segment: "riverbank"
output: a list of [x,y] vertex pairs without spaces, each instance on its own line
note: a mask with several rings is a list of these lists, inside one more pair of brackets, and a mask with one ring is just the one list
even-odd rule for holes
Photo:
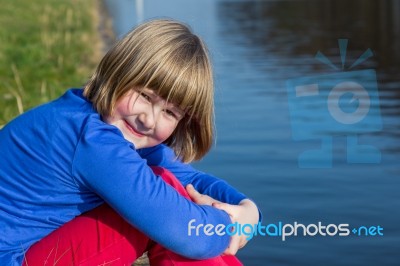
[[98,27],[101,20],[98,11],[98,0],[77,0],[69,1],[49,0],[40,5],[37,1],[23,0],[16,0],[10,1],[0,0],[1,5],[0,14],[0,69],[0,105],[2,109],[0,116],[0,127],[19,114],[33,107],[58,97],[69,87],[79,87],[83,85],[91,74],[103,53],[103,40]]

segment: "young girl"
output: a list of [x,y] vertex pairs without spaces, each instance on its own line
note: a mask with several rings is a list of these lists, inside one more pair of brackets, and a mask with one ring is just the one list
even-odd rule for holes
[[7,124],[0,132],[0,265],[129,265],[146,250],[152,265],[241,265],[234,254],[246,244],[245,236],[222,234],[208,234],[198,229],[189,233],[188,224],[194,220],[194,225],[242,223],[256,224],[260,215],[255,204],[222,180],[194,169],[187,162],[202,158],[212,146],[213,112],[213,90],[212,73],[205,45],[184,24],[170,20],[154,20],[141,25],[125,36],[103,58],[94,74],[83,89],[71,89],[58,99],[28,111]]

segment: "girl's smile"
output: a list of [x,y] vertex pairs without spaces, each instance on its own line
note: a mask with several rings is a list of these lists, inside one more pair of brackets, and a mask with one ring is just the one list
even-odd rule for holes
[[136,135],[138,137],[144,137],[145,135],[140,133],[137,131],[136,131],[134,127],[129,124],[126,120],[124,120],[125,124],[125,125],[128,129],[129,130],[130,130],[132,134]]

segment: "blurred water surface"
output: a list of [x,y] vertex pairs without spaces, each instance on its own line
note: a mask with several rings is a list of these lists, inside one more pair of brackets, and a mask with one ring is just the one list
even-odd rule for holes
[[[347,223],[352,227],[381,225],[384,229],[384,236],[313,237],[296,236],[283,241],[278,237],[266,237],[256,236],[238,255],[246,265],[400,265],[400,117],[400,50],[400,1],[391,0],[339,0],[289,1],[155,0],[107,0],[107,5],[114,22],[117,35],[121,36],[140,21],[156,17],[169,17],[186,22],[206,41],[212,54],[216,81],[216,114],[217,142],[215,147],[205,159],[195,165],[199,168],[224,178],[256,201],[263,212],[264,218],[263,224],[276,223],[313,223],[334,224]],[[380,163],[348,163],[346,159],[346,137],[340,134],[333,138],[332,167],[324,168],[299,168],[298,157],[303,151],[320,148],[321,139],[293,141],[286,80],[350,71],[349,68],[369,47],[374,55],[351,70],[372,69],[376,70],[380,104],[370,107],[379,109],[382,129],[375,132],[365,132],[360,128],[359,142],[375,146],[381,153]],[[343,69],[337,39],[348,39],[346,59]],[[338,66],[338,71],[314,58],[318,50]],[[318,109],[310,101],[310,107],[304,114],[321,113],[326,104],[317,104]],[[303,129],[307,130],[308,121],[306,116]],[[324,134],[330,137],[332,132],[326,130]],[[319,101],[327,101],[320,96]]]

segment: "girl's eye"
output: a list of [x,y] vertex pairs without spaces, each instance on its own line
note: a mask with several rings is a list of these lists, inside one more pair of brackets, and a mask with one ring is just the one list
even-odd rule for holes
[[150,96],[142,92],[141,91],[140,96],[142,96],[145,100],[150,102],[151,100]]
[[167,115],[172,117],[176,119],[178,118],[177,115],[172,111],[167,109],[163,111],[167,114]]

